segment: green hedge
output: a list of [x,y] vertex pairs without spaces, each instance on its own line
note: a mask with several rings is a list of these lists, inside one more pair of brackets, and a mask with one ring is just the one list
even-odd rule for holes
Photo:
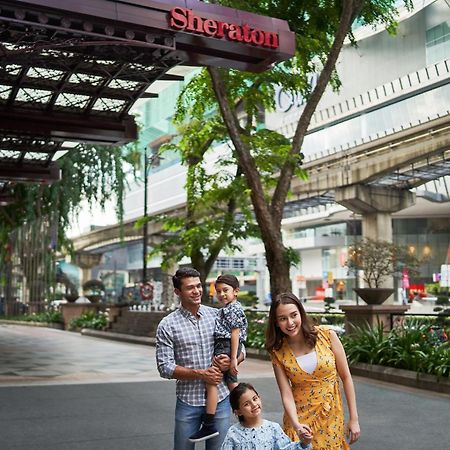
[[49,310],[42,313],[38,313],[22,315],[18,316],[2,316],[1,319],[4,320],[23,321],[28,322],[51,323],[63,323],[63,318],[61,312],[56,310]]
[[71,320],[68,327],[70,331],[79,330],[83,328],[87,328],[101,330],[106,328],[108,323],[108,319],[106,314],[102,312],[97,313],[93,311],[88,312],[83,314],[82,315]]
[[382,326],[371,328],[363,327],[355,329],[354,333],[343,336],[342,339],[349,363],[358,362],[385,366],[425,373],[450,379],[450,347],[448,341],[444,341],[446,336],[442,329],[432,327],[428,324],[422,323],[418,320],[408,320],[403,327],[395,328],[388,333],[384,333]]
[[246,346],[250,348],[263,349],[265,342],[265,331],[267,326],[268,312],[262,312],[250,311],[246,310],[246,315],[248,323],[248,330],[247,337]]

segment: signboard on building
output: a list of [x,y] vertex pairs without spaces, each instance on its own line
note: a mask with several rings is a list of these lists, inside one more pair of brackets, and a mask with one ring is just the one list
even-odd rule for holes
[[246,44],[276,49],[279,47],[279,38],[278,33],[251,27],[245,23],[241,25],[202,17],[196,14],[190,9],[179,7],[173,7],[169,13],[169,21],[170,27],[177,30],[200,34],[210,37],[214,37],[220,39],[224,38],[231,41],[235,41]]
[[443,287],[450,287],[450,264],[443,264],[442,266],[441,264],[440,279],[440,286]]
[[304,275],[297,275],[296,278],[297,284],[299,289],[306,289],[306,280]]

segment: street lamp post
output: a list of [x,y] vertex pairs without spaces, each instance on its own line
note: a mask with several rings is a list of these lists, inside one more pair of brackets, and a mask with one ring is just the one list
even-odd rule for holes
[[143,238],[143,272],[142,281],[144,284],[147,280],[147,253],[148,231],[148,225],[147,221],[148,215],[147,207],[148,203],[148,194],[147,190],[148,186],[148,178],[149,164],[147,152],[147,146],[145,147],[144,162],[144,215]]
[[163,158],[157,154],[153,154],[148,157],[148,146],[146,146],[144,153],[144,214],[143,237],[143,268],[142,283],[146,283],[148,281],[147,276],[147,254],[148,232],[148,180],[150,169],[159,163]]

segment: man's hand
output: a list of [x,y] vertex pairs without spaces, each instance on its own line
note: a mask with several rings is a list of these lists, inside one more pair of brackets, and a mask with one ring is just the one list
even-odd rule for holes
[[229,370],[231,360],[229,356],[225,354],[221,354],[214,357],[213,362],[214,366],[218,367],[220,371],[225,372]]
[[203,381],[204,381],[209,384],[216,385],[217,385],[222,381],[223,375],[219,367],[213,365],[207,369],[204,370],[202,376]]

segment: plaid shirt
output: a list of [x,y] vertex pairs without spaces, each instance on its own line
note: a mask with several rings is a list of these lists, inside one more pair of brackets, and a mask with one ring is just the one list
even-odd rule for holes
[[[161,320],[158,326],[156,336],[156,357],[158,369],[161,377],[171,379],[177,365],[187,368],[196,369],[205,369],[211,366],[213,355],[215,322],[220,310],[200,305],[197,318],[181,306],[176,310]],[[205,383],[200,380],[177,380],[176,394],[179,399],[192,406],[205,406]],[[221,401],[228,396],[229,392],[223,380],[218,386],[218,401]]]

